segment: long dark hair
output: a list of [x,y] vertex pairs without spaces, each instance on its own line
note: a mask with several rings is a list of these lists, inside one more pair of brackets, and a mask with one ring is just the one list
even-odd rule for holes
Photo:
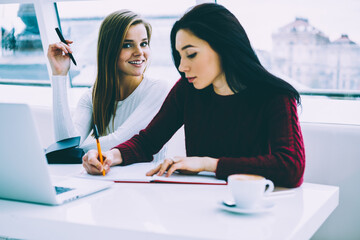
[[[272,92],[287,94],[295,98],[298,104],[300,104],[300,96],[298,92],[292,85],[268,72],[261,64],[252,47],[245,31],[236,17],[231,12],[221,5],[213,3],[205,3],[195,6],[190,10],[179,20],[175,22],[171,31],[171,45],[174,64],[178,69],[180,62],[180,56],[175,47],[176,42],[175,40],[177,32],[181,29],[185,29],[190,31],[199,38],[207,42],[220,57],[222,68],[225,74],[227,83],[235,94],[245,87],[261,94],[271,91]],[[180,75],[185,79],[185,74],[179,71]]]

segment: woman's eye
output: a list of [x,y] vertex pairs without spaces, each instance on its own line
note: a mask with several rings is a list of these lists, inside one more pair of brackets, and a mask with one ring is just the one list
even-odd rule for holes
[[125,43],[124,45],[123,43],[123,48],[130,48],[131,46],[131,44],[129,43]]
[[148,46],[148,42],[143,42],[139,45],[142,47],[144,47]]
[[194,53],[187,56],[189,59],[190,59],[194,58],[197,54],[198,53]]

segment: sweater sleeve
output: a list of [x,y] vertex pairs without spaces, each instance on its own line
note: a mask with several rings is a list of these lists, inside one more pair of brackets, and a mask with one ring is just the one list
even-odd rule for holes
[[127,165],[139,162],[148,162],[153,159],[153,155],[157,153],[162,147],[184,123],[184,99],[186,90],[185,88],[184,81],[179,80],[170,91],[158,113],[156,115],[146,128],[140,131],[139,134],[135,135],[129,140],[115,147],[120,150],[123,161],[121,165]]
[[[136,134],[142,129],[146,127],[153,118],[160,108],[164,100],[170,89],[169,84],[163,81],[154,81],[151,87],[147,88],[145,92],[139,92],[136,94],[142,94],[136,97],[141,98],[141,102],[126,120],[111,133],[105,136],[100,137],[101,146],[104,152],[119,144],[129,139]],[[82,146],[85,150],[96,149],[96,143],[95,139],[92,141],[86,141],[87,144]],[[120,115],[122,113],[117,111],[116,115]]]
[[[77,136],[81,136],[81,142],[83,142],[86,138],[90,132],[91,118],[92,114],[91,93],[88,91],[82,96],[78,104],[74,113],[73,118],[71,116],[70,110],[68,102],[66,83],[66,76],[52,76],[53,102],[53,117],[54,123],[55,137],[56,141],[71,137]],[[90,95],[90,100],[89,97],[89,93]]]
[[301,185],[303,181],[303,176],[305,165],[305,155],[303,139],[297,113],[297,105],[295,99],[284,96],[278,96],[269,102],[267,109],[265,111],[265,115],[268,119],[267,123],[268,134],[268,154],[249,157],[241,157],[237,158],[223,157],[219,159],[216,171],[216,176],[221,179],[226,179],[229,175],[237,173],[245,173],[261,175],[273,181],[277,185],[287,187],[297,187]]

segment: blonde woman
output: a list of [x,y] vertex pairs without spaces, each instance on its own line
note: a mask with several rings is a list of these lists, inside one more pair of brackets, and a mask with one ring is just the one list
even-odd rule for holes
[[[96,147],[96,143],[91,135],[94,122],[98,127],[102,149],[105,151],[137,134],[141,129],[145,128],[158,111],[170,88],[167,82],[144,77],[144,73],[149,61],[150,51],[151,26],[136,14],[128,10],[121,10],[108,15],[103,21],[100,27],[97,50],[97,76],[93,87],[84,93],[71,117],[67,100],[66,77],[70,67],[70,59],[67,53],[72,53],[70,46],[61,42],[50,44],[48,50],[48,57],[52,70],[53,106],[55,137],[57,141],[68,137],[81,136],[81,146],[85,152]],[[153,158],[160,161],[165,157],[165,147]],[[68,45],[73,41],[67,40]]]

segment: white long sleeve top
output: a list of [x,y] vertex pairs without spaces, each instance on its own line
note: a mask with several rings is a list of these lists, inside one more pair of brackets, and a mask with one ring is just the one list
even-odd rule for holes
[[[137,88],[125,99],[118,102],[116,113],[112,118],[109,123],[107,135],[99,138],[102,150],[106,151],[119,144],[129,139],[141,130],[145,128],[159,110],[172,85],[162,80],[156,80],[145,77]],[[73,114],[71,115],[67,97],[66,76],[52,76],[53,102],[53,113],[55,136],[56,141],[67,138],[77,136],[81,136],[80,147],[86,152],[91,149],[96,149],[96,140],[91,136],[92,128],[92,111],[93,107],[92,98],[92,89],[88,89],[81,97]],[[164,146],[161,151],[154,156],[154,161],[161,161],[165,158],[167,146]],[[114,119],[114,125],[111,123]]]

